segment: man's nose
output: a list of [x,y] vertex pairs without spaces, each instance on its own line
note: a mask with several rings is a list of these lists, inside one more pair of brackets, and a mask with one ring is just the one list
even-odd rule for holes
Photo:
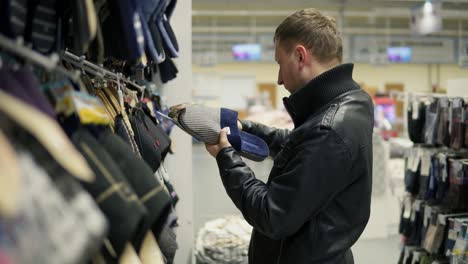
[[284,83],[280,73],[278,73],[278,77],[277,82],[278,85],[283,85]]

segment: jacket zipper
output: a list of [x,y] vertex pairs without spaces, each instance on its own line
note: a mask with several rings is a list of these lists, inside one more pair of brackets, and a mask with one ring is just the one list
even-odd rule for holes
[[280,250],[279,255],[277,260],[277,264],[280,264],[281,255],[282,255],[283,244],[284,240],[281,240],[280,246]]

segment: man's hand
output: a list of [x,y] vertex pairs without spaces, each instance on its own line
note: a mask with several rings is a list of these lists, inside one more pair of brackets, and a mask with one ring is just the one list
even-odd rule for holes
[[227,132],[228,128],[223,128],[225,129],[222,129],[220,134],[219,143],[215,145],[213,145],[205,144],[205,146],[210,155],[216,158],[218,154],[223,148],[230,147],[231,145],[228,140],[227,137]]

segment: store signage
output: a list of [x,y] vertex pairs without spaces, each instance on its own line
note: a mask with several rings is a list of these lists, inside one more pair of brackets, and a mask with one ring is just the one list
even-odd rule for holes
[[[448,38],[426,37],[393,37],[389,38],[384,36],[355,36],[353,42],[353,55],[355,61],[373,63],[375,55],[382,61],[383,57],[390,63],[455,63],[455,43],[454,39]],[[397,60],[395,56],[396,51],[400,53],[401,59]]]

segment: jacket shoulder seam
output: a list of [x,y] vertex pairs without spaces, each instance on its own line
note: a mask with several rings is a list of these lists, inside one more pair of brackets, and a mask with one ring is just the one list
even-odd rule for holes
[[338,140],[341,146],[342,145],[345,149],[347,154],[351,161],[352,159],[352,153],[350,147],[346,143],[341,135],[338,133],[333,129],[331,129],[330,132],[334,134]]

